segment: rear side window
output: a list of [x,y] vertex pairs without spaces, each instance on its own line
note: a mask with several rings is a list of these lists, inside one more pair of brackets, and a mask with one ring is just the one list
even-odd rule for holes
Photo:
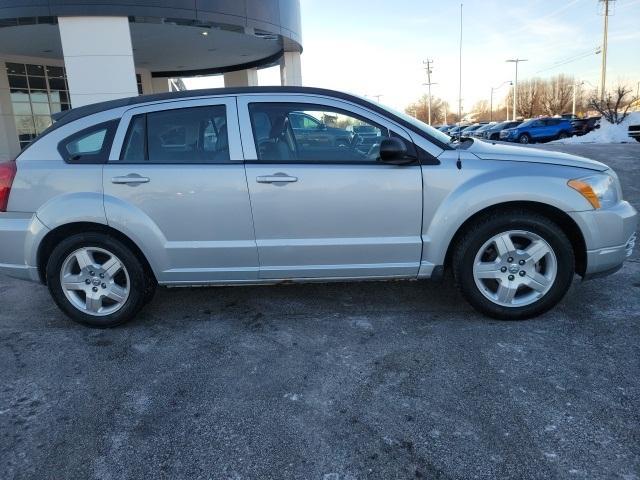
[[75,163],[96,164],[105,163],[108,159],[109,154],[114,135],[118,124],[118,120],[114,120],[87,128],[66,138],[58,144],[58,150],[63,159],[68,163]]
[[128,163],[183,164],[224,163],[230,159],[225,105],[213,106],[195,107],[154,112],[135,116],[130,124],[120,157],[120,161]]

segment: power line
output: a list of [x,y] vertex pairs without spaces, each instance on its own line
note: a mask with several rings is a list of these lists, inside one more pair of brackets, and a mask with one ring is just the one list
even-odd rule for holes
[[596,47],[569,57],[564,58],[555,62],[549,66],[540,70],[536,71],[535,74],[541,73],[567,64],[588,57],[592,55],[596,55],[601,53],[601,46]]

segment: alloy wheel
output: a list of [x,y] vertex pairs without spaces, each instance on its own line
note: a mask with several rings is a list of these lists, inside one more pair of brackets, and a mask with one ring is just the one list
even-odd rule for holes
[[104,316],[112,314],[121,309],[126,303],[130,293],[130,280],[128,272],[121,260],[114,254],[104,249],[96,247],[85,247],[72,252],[65,260],[60,271],[60,280],[63,292],[66,297],[73,306],[84,313],[95,316]]
[[483,295],[493,303],[506,307],[521,307],[532,304],[546,295],[553,285],[558,272],[557,260],[554,252],[550,245],[540,236],[532,232],[521,230],[513,230],[500,233],[487,240],[476,254],[473,267],[473,273],[475,284]]

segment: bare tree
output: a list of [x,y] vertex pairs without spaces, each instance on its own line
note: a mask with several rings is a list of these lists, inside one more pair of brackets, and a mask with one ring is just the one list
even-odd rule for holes
[[[431,107],[431,117],[433,125],[441,124],[445,123],[445,109],[447,113],[447,121],[451,122],[454,117],[450,110],[448,103],[437,97],[432,96]],[[423,95],[420,99],[414,102],[404,109],[406,113],[426,123],[428,122],[428,95]]]
[[[545,87],[545,81],[538,78],[520,81],[518,84],[517,109],[518,117],[529,118],[542,114],[542,109],[540,99],[541,93]],[[513,102],[513,90],[510,90],[506,97],[505,102],[511,106]]]
[[490,118],[490,107],[489,103],[485,100],[481,100],[476,102],[473,107],[471,113],[475,121],[479,122],[484,121],[488,121]]
[[638,100],[638,97],[628,96],[632,93],[632,89],[619,84],[614,91],[608,91],[602,101],[594,94],[589,101],[589,107],[597,111],[611,124],[619,124],[625,119],[632,104]]
[[545,114],[550,115],[562,114],[570,110],[572,101],[574,78],[562,74],[548,80],[545,84],[545,88],[541,96],[541,102],[542,108]]

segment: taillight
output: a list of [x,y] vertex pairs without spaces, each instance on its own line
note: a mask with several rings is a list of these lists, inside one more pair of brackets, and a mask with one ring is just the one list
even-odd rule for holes
[[0,163],[0,212],[6,212],[10,193],[17,169],[15,160],[10,162]]

